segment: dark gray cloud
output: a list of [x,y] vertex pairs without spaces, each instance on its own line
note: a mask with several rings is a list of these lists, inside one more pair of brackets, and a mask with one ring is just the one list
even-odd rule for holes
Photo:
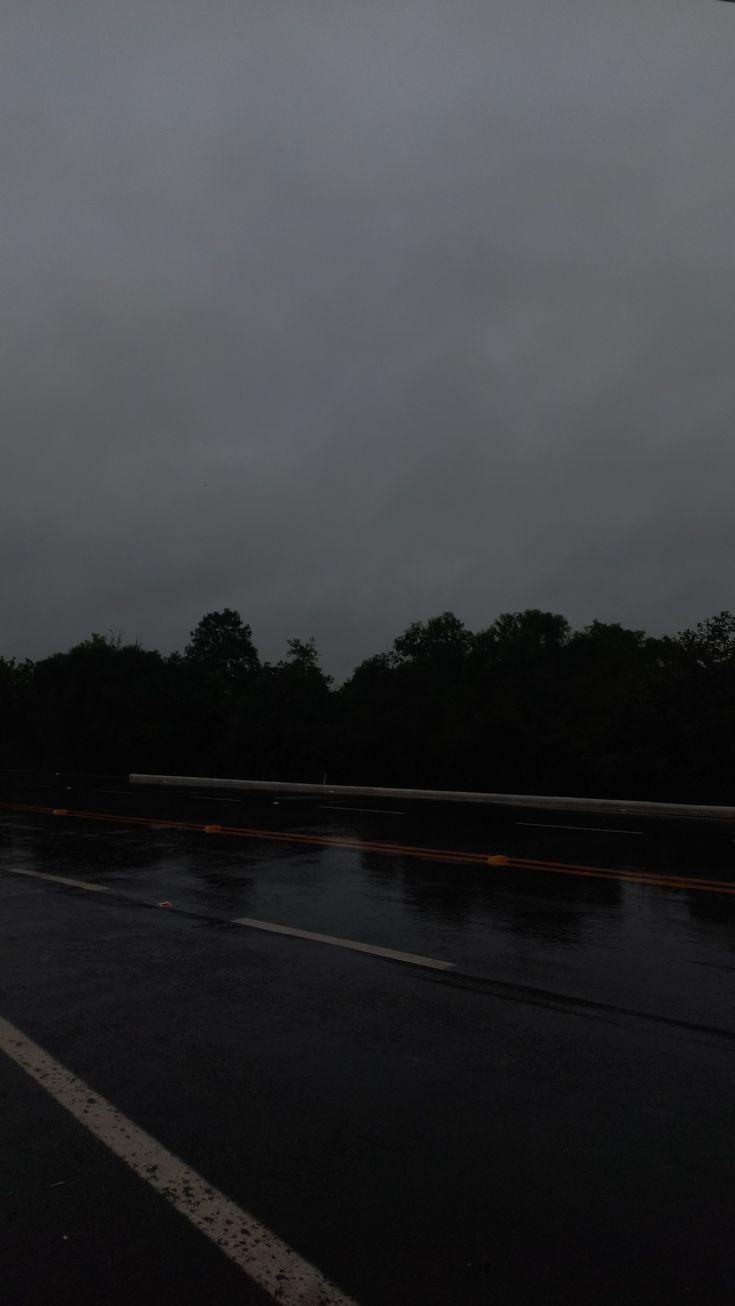
[[598,618],[672,630],[734,603],[735,177],[733,155],[735,20],[728,6],[696,0],[459,0],[186,2],[15,1],[6,17],[2,57],[2,324],[2,653],[37,656],[112,626],[165,649],[180,646],[203,611],[226,605],[240,608],[265,656],[278,656],[288,635],[316,635],[326,664],[339,674],[416,619],[450,607],[474,627],[529,604],[561,610],[577,625]]

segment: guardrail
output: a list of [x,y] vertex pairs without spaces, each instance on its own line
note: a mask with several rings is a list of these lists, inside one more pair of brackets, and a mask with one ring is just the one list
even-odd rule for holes
[[527,795],[447,790],[439,790],[247,780],[227,778],[133,774],[128,777],[131,784],[165,786],[183,788],[207,788],[269,793],[283,793],[340,797],[355,797],[467,804],[593,814],[624,815],[673,820],[735,822],[735,806],[660,803],[636,800],[596,799],[562,796]]

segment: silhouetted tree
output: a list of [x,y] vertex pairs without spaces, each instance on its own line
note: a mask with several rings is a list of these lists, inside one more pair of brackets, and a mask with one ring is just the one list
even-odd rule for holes
[[706,666],[719,666],[735,663],[735,613],[725,610],[703,622],[698,623],[695,628],[683,631],[677,637],[683,649]]
[[205,615],[191,633],[190,641],[185,650],[185,658],[195,665],[215,670],[229,677],[234,677],[257,670],[259,663],[257,651],[253,643],[251,627],[243,622],[238,611],[226,608],[221,611],[214,611]]
[[33,764],[36,753],[35,742],[29,729],[30,715],[30,697],[34,670],[32,662],[19,663],[14,659],[0,658],[0,761],[0,768],[18,768]]
[[183,652],[164,657],[116,634],[95,634],[68,650],[34,663],[0,659],[0,765],[94,772],[157,771],[293,779],[394,785],[731,802],[735,755],[735,616],[727,610],[674,637],[653,638],[615,623],[594,622],[575,633],[561,614],[534,609],[501,614],[490,626],[473,633],[451,611],[409,625],[388,650],[364,659],[338,690],[323,670],[314,639],[290,639],[283,659],[261,664],[249,627],[233,609],[205,613]]
[[329,763],[328,756],[332,732],[332,711],[331,678],[323,672],[314,640],[293,639],[287,641],[287,657],[274,664],[264,664],[253,686],[253,693],[242,700],[238,729],[242,736],[249,736],[256,755],[252,762],[261,778],[321,781]]
[[165,742],[169,717],[164,659],[156,652],[143,650],[138,643],[126,644],[96,633],[67,652],[54,655],[35,664],[28,712],[37,750],[38,764],[54,770],[106,770],[120,772],[138,768],[142,760],[161,761],[166,755]]

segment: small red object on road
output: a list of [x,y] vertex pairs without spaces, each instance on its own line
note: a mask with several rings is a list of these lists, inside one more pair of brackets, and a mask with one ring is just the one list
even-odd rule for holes
[[166,901],[159,902],[158,906],[161,908],[172,908],[172,902],[168,900],[164,900]]

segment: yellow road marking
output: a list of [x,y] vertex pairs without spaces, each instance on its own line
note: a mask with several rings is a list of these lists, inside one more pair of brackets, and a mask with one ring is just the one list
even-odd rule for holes
[[586,878],[600,878],[665,887],[711,892],[735,896],[735,883],[710,879],[672,874],[585,866],[510,858],[510,868],[531,872],[570,875]]
[[[132,824],[152,828],[217,833],[223,836],[291,843],[305,846],[330,847],[463,865],[492,866],[495,871],[516,870],[603,879],[735,896],[735,883],[711,878],[562,863],[544,860],[509,857],[499,854],[436,848],[258,828],[222,826],[218,829],[201,823],[170,820],[158,818],[68,809],[61,809],[67,817],[125,825]],[[0,801],[0,809],[47,814],[61,814],[60,810],[43,806],[4,803]]]

